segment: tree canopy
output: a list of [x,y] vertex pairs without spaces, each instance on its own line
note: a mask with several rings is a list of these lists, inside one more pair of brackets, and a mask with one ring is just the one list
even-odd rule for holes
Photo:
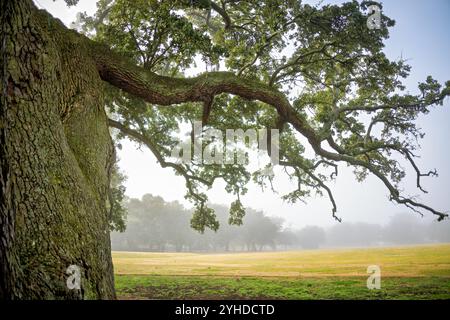
[[[254,0],[183,0],[168,1],[146,0],[99,0],[96,15],[80,14],[75,27],[91,39],[92,54],[102,79],[106,81],[107,107],[110,117],[109,126],[118,130],[118,139],[127,137],[149,148],[163,167],[171,168],[186,179],[187,196],[196,206],[191,223],[196,230],[204,231],[206,227],[215,230],[220,226],[212,209],[208,207],[207,189],[219,178],[226,182],[226,191],[236,196],[236,200],[231,206],[229,223],[241,224],[245,211],[239,197],[246,193],[248,183],[252,180],[263,187],[272,188],[273,177],[262,170],[251,171],[245,164],[206,164],[194,157],[190,163],[179,163],[171,159],[171,152],[178,142],[177,132],[185,125],[194,126],[194,121],[202,121],[204,127],[225,131],[229,128],[254,129],[275,128],[280,130],[280,166],[297,187],[282,198],[290,202],[302,201],[314,193],[323,194],[330,199],[332,216],[338,220],[337,207],[329,182],[337,178],[339,165],[344,164],[352,167],[357,180],[361,181],[370,175],[377,177],[385,186],[392,201],[418,212],[431,212],[441,221],[448,215],[400,192],[405,173],[401,165],[406,161],[415,171],[417,188],[426,193],[421,183],[422,177],[437,176],[436,170],[423,170],[416,165],[417,149],[424,134],[417,125],[417,119],[436,106],[442,106],[444,100],[450,93],[450,80],[442,85],[430,76],[418,85],[418,94],[409,93],[402,82],[412,69],[404,60],[390,61],[382,50],[395,21],[382,14],[380,29],[368,29],[367,24],[369,2],[349,2],[339,5],[313,5],[287,0],[258,1]],[[188,70],[200,61],[206,64],[207,72],[190,77]],[[77,2],[65,0],[70,6]]]

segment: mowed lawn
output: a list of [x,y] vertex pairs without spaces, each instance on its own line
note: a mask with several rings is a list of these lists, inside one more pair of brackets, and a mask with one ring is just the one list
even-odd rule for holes
[[[147,253],[113,252],[113,257],[116,276],[116,286],[119,298],[126,299],[443,299],[450,299],[450,244],[386,248],[317,250],[274,252],[211,254],[183,253]],[[368,276],[366,268],[371,265],[378,265],[381,269],[381,290],[367,290],[366,283]]]

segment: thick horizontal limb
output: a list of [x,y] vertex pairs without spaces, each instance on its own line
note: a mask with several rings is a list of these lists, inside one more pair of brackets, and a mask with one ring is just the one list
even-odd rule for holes
[[[337,162],[345,162],[354,166],[365,168],[381,180],[390,192],[391,199],[400,204],[421,208],[431,212],[436,215],[442,220],[448,215],[407,198],[402,198],[397,188],[372,164],[346,153],[341,147],[334,142],[331,136],[323,136],[315,131],[309,124],[307,119],[294,110],[285,94],[257,80],[239,77],[229,72],[210,72],[191,78],[176,78],[161,76],[139,67],[102,45],[88,39],[92,57],[102,79],[117,87],[150,103],[166,106],[188,102],[198,102],[209,103],[214,96],[223,93],[233,94],[249,100],[258,100],[274,107],[277,111],[280,117],[306,138],[317,155],[325,159]],[[322,140],[332,141],[332,148],[337,152],[331,152],[322,148]]]

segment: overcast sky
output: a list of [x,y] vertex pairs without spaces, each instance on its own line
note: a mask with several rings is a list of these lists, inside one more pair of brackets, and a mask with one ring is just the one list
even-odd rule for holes
[[[392,28],[390,38],[386,43],[385,51],[390,59],[406,58],[413,68],[410,76],[405,83],[411,92],[415,92],[419,81],[424,81],[427,75],[431,75],[442,83],[450,79],[450,0],[421,0],[391,0],[383,2],[383,13],[396,20],[396,26]],[[430,193],[424,196],[415,187],[415,174],[408,168],[409,177],[402,186],[406,195],[419,195],[422,202],[442,211],[450,211],[450,168],[449,164],[450,116],[450,102],[448,98],[443,107],[436,108],[428,115],[420,119],[419,123],[426,135],[422,143],[421,158],[418,162],[424,170],[438,168],[439,178],[425,178],[422,183]],[[363,222],[386,223],[393,214],[410,211],[388,201],[388,192],[378,179],[371,177],[361,183],[356,182],[351,171],[341,164],[337,181],[331,184],[338,206],[338,214],[345,222]],[[189,206],[184,199],[185,190],[183,179],[175,176],[172,170],[160,168],[152,154],[146,149],[139,150],[132,142],[124,142],[122,150],[118,151],[120,166],[127,176],[127,195],[131,197],[140,197],[147,193],[161,196],[167,200],[177,200]],[[271,215],[283,217],[287,225],[298,227],[314,224],[328,227],[336,223],[331,217],[330,210],[331,206],[327,198],[315,198],[307,199],[307,204],[300,203],[293,205],[286,204],[271,192],[263,192],[252,184],[248,193],[243,199],[244,205],[262,210]],[[68,25],[75,19],[77,12],[84,11],[90,14],[95,12],[95,0],[81,0],[77,6],[68,8],[62,0],[34,0],[38,6],[47,10]],[[208,193],[212,202],[226,204],[235,199],[225,193],[223,184],[217,182]],[[290,191],[295,187],[283,178],[276,180],[275,186],[283,193]],[[427,214],[426,220],[434,218]]]

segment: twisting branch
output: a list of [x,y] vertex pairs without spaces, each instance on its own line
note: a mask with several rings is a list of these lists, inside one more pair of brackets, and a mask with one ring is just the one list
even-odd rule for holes
[[[225,30],[229,30],[232,26],[232,22],[230,17],[227,12],[224,6],[220,6],[220,5],[210,0],[207,0],[206,6],[204,3],[198,7],[202,9],[207,9],[206,17],[202,15],[202,14],[195,11],[191,12],[190,14],[198,18],[204,19],[206,24],[213,32],[217,32],[218,28],[214,26],[211,22],[211,12],[212,10],[219,14],[224,22],[225,26],[224,27]],[[191,6],[193,6],[195,2],[191,0]]]
[[437,170],[435,169],[426,173],[422,173],[421,171],[416,164],[413,158],[414,155],[413,155],[411,151],[405,148],[404,147],[403,152],[403,153],[410,163],[414,169],[416,173],[416,180],[417,188],[419,188],[422,192],[427,193],[429,192],[422,188],[421,183],[421,177],[428,177],[432,176],[437,177],[438,175]]
[[203,126],[206,126],[208,122],[214,100],[214,96],[209,96],[211,97],[206,97],[203,104],[203,111],[202,120]]
[[330,42],[332,43],[327,43],[323,45],[320,49],[310,51],[302,54],[297,57],[291,61],[279,67],[275,70],[271,76],[269,81],[269,85],[272,86],[278,81],[283,77],[279,74],[284,70],[288,68],[293,67],[300,65],[301,65],[302,60],[306,58],[315,54],[324,53],[327,48],[327,47],[335,45],[335,42]]
[[312,146],[316,152],[316,153],[324,157],[340,162],[346,162],[355,166],[363,167],[380,179],[390,192],[390,199],[400,204],[417,207],[424,209],[432,213],[438,217],[438,221],[442,221],[444,219],[449,217],[447,213],[440,212],[430,207],[417,202],[411,199],[402,197],[401,198],[400,193],[398,190],[388,179],[384,174],[379,171],[375,166],[368,162],[359,159],[355,157],[344,154],[336,154],[325,150],[319,147]]
[[162,168],[167,168],[169,167],[175,170],[176,172],[184,177],[189,193],[200,202],[206,201],[195,191],[195,186],[193,185],[193,181],[199,182],[208,187],[211,187],[216,179],[221,177],[219,176],[213,177],[212,180],[207,180],[192,174],[188,172],[189,171],[179,164],[166,161],[163,156],[159,151],[157,147],[152,140],[135,130],[129,128],[117,121],[108,118],[108,123],[110,127],[120,130],[123,134],[140,142],[147,146],[154,155],[160,164]]
[[230,17],[226,11],[224,7],[219,6],[219,5],[212,1],[209,1],[210,3],[211,8],[221,16],[225,24],[225,29],[227,30],[231,28],[232,24],[231,18]]
[[[363,154],[368,154],[374,151],[384,150],[388,150],[395,151],[403,155],[408,161],[416,172],[416,184],[417,188],[421,190],[424,193],[429,193],[421,186],[421,178],[424,177],[431,177],[429,176],[437,177],[438,173],[436,169],[428,171],[427,173],[423,173],[416,164],[414,160],[415,155],[406,147],[398,144],[390,143],[373,143],[369,146],[364,148],[357,152],[353,152],[353,156],[357,156]],[[335,143],[334,146],[338,146]]]
[[339,108],[339,113],[351,112],[358,111],[365,111],[369,113],[381,110],[388,110],[409,109],[419,111],[427,107],[438,103],[445,99],[448,94],[445,93],[430,101],[427,101],[424,99],[417,103],[411,104],[386,105],[364,106],[348,106]]
[[[317,168],[317,164],[309,168],[299,162],[294,163],[287,161],[280,161],[280,165],[287,167],[291,167],[295,170],[301,169],[305,173],[312,179],[317,183],[316,188],[320,188],[326,191],[328,195],[329,199],[332,204],[332,217],[339,222],[342,222],[342,219],[336,216],[337,208],[336,202],[334,198],[333,194],[330,188],[316,175],[312,172]],[[299,182],[299,189],[300,187],[300,180]]]
[[[102,79],[127,92],[141,98],[150,103],[162,105],[172,105],[187,102],[204,102],[206,97],[214,96],[223,93],[233,94],[249,100],[258,100],[274,107],[281,118],[286,120],[294,129],[306,138],[316,154],[324,159],[336,162],[345,162],[351,165],[364,168],[381,180],[389,191],[392,199],[398,203],[426,210],[438,216],[438,221],[447,218],[448,214],[437,211],[432,208],[410,199],[401,197],[399,191],[380,170],[369,161],[365,161],[349,152],[335,143],[331,136],[317,133],[308,122],[306,116],[298,113],[293,109],[286,95],[274,88],[264,84],[257,80],[238,77],[231,72],[214,72],[206,73],[194,78],[178,78],[164,77],[138,67],[121,56],[117,55],[109,49],[86,38],[91,51],[91,55]],[[322,148],[322,143],[326,139],[336,152],[331,152]],[[353,108],[346,111],[354,111]],[[319,183],[315,178],[311,177]]]
[[321,165],[325,165],[332,166],[334,169],[330,176],[331,179],[335,178],[338,174],[338,166],[334,163],[322,159],[313,165],[312,170],[318,169],[317,168]]

